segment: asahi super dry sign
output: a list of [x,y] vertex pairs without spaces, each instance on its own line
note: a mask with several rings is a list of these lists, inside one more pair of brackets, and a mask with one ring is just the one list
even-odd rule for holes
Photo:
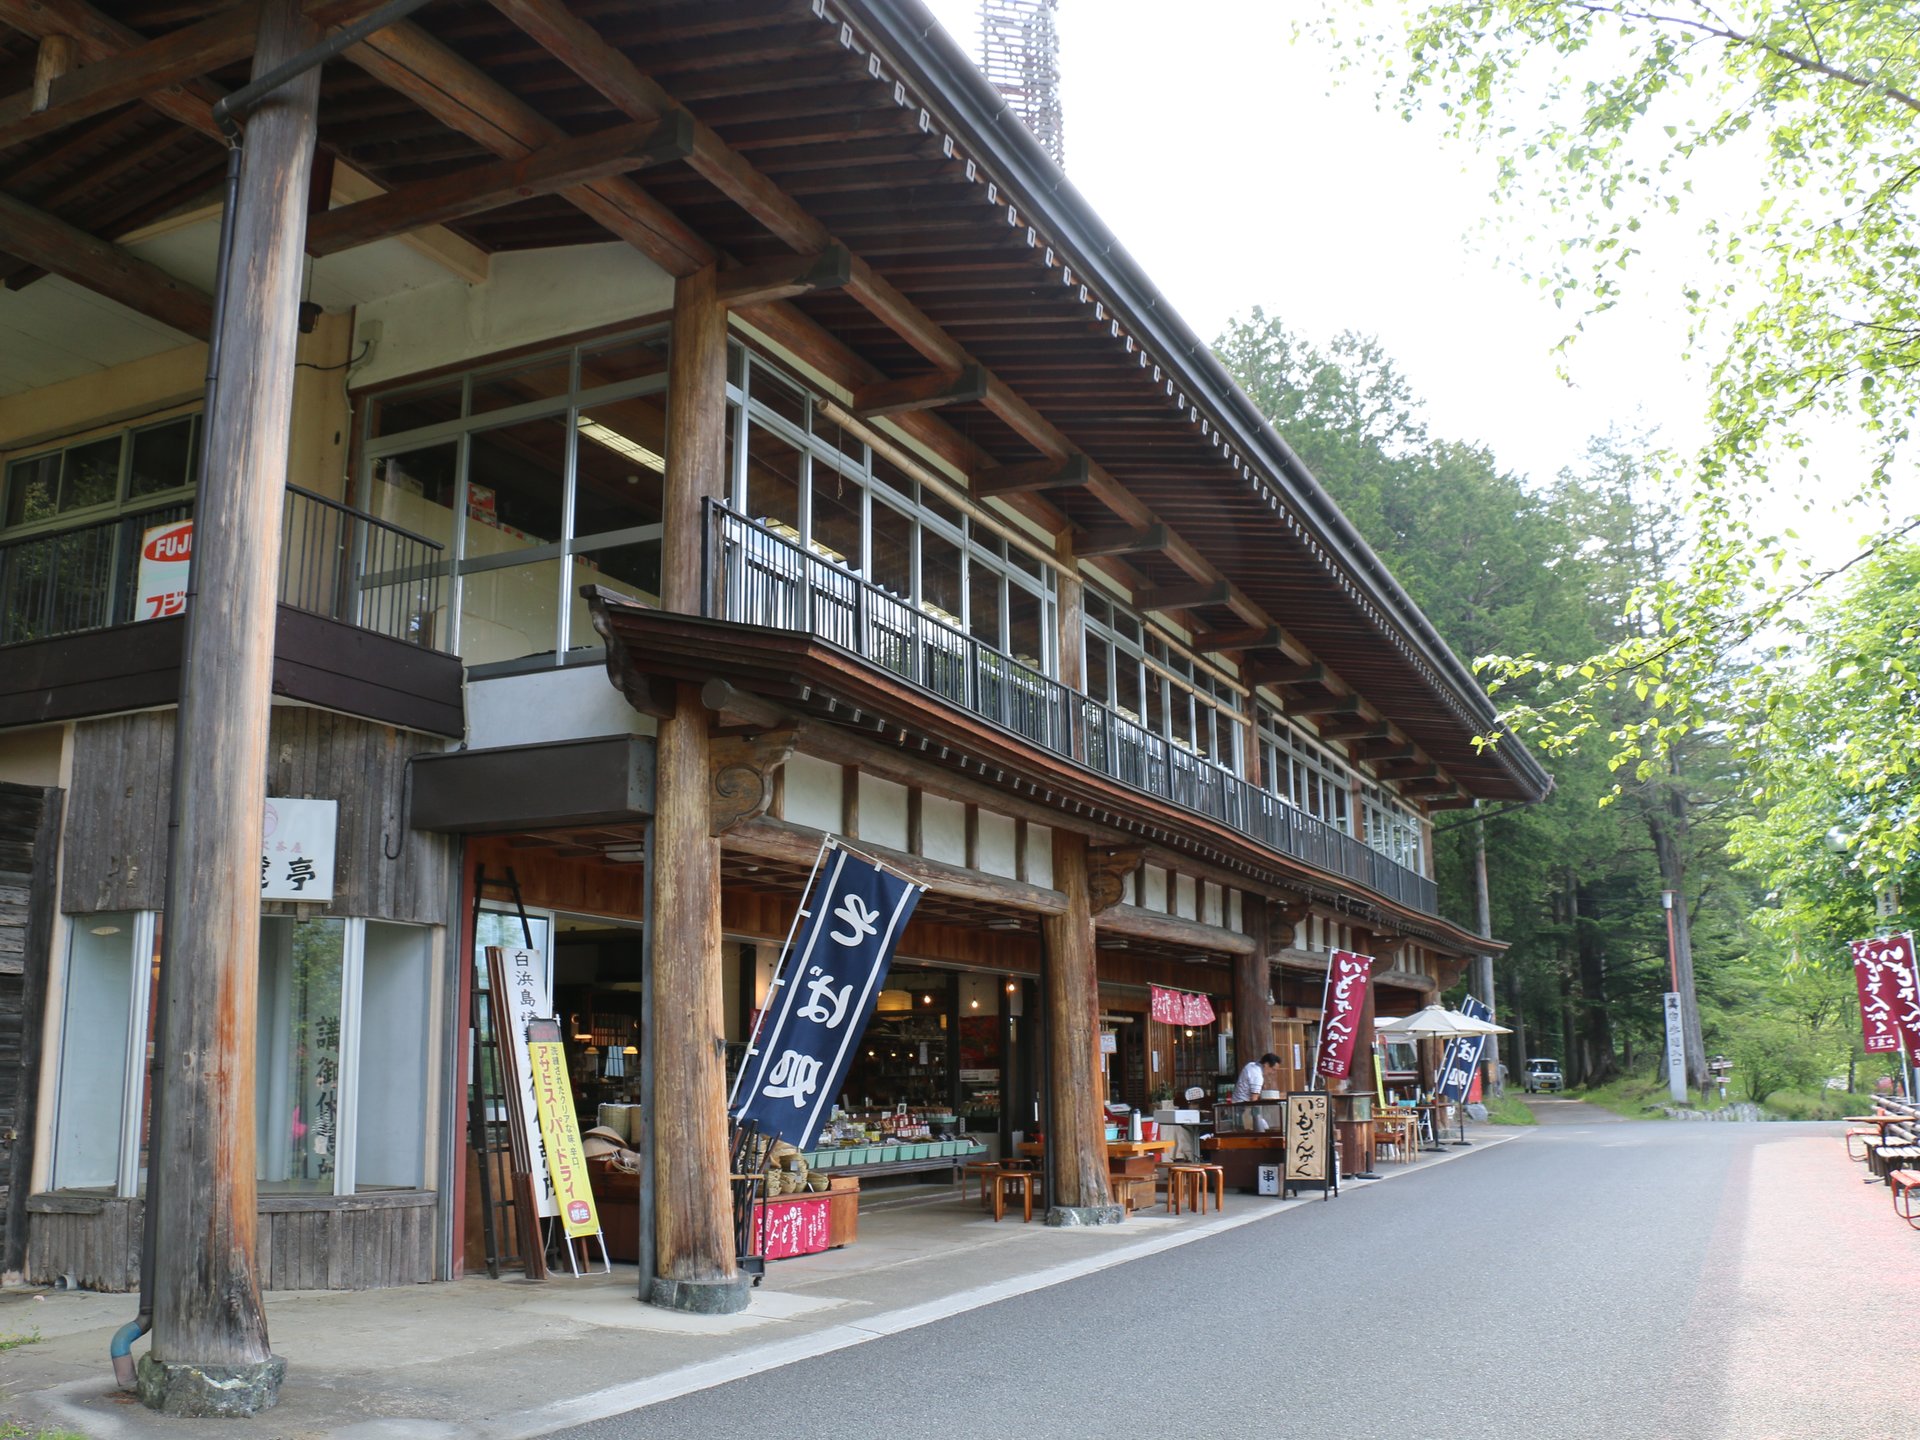
[[730,1109],[741,1121],[756,1121],[763,1135],[776,1136],[802,1149],[810,1145],[831,1109],[855,1046],[869,1021],[899,936],[923,888],[846,850],[834,848],[824,862],[801,912],[805,918],[777,982],[780,994],[770,1002],[737,1081]]

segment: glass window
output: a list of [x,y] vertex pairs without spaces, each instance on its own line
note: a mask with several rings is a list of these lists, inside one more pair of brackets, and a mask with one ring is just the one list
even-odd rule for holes
[[458,471],[458,442],[451,440],[382,457],[372,463],[370,492],[365,498],[363,507],[382,520],[450,547],[452,542]]
[[963,570],[962,553],[959,545],[943,536],[923,528],[920,535],[921,559],[919,603],[922,609],[957,629],[964,628]]
[[653,332],[640,336],[628,336],[585,348],[581,351],[579,386],[585,393],[610,384],[622,383],[645,377],[666,375],[668,360],[668,342],[664,332]]
[[29,524],[52,518],[59,513],[58,503],[61,454],[55,453],[13,462],[8,468],[5,522],[8,527]]
[[890,505],[876,499],[871,508],[872,581],[889,593],[904,599],[910,598],[913,590],[913,522],[909,517]]
[[432,933],[424,927],[369,921],[365,925],[356,1093],[355,1189],[422,1189],[426,1184],[427,1057],[421,1041],[421,1017],[427,1015],[431,996]]
[[332,1194],[339,1143],[342,1023],[342,983],[346,921],[335,919],[295,920],[270,916],[262,921],[257,1046],[256,1103],[257,1175],[262,1191]]
[[749,432],[745,497],[745,514],[759,523],[795,542],[800,539],[799,499],[802,473],[802,453],[761,426],[753,426]]
[[462,416],[464,384],[460,379],[437,381],[418,388],[376,395],[369,403],[369,434],[376,438],[400,433],[457,420]]
[[991,648],[999,649],[1003,647],[1002,618],[1004,581],[998,573],[977,562],[969,566],[971,604],[968,614],[968,630],[975,640]]
[[111,503],[118,498],[120,465],[125,436],[116,435],[67,449],[64,457],[59,508],[62,513]]
[[133,1010],[143,918],[131,911],[72,916],[53,1141],[52,1185],[55,1189],[112,1188],[119,1184]]
[[600,405],[578,415],[576,425],[581,443],[576,448],[576,496],[573,532],[581,537],[608,533],[635,526],[660,523],[665,463],[664,396],[648,395]]
[[806,427],[806,398],[801,391],[762,365],[752,366],[749,393],[752,401],[804,431]]
[[197,458],[197,421],[190,416],[169,423],[134,432],[128,482],[128,498],[133,499],[181,488],[195,482],[194,468]]
[[517,362],[501,369],[474,375],[468,413],[475,416],[540,400],[554,399],[569,394],[571,354],[563,353]]
[[815,553],[858,574],[863,574],[862,519],[864,491],[858,480],[845,474],[831,463],[817,459],[812,464],[812,506],[810,520],[809,548]]

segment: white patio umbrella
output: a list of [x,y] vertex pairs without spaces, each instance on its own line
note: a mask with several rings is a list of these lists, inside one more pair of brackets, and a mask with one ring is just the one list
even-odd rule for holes
[[1447,1039],[1473,1036],[1511,1033],[1507,1028],[1474,1018],[1434,1003],[1410,1016],[1377,1021],[1375,1029],[1379,1034],[1395,1038],[1416,1039]]

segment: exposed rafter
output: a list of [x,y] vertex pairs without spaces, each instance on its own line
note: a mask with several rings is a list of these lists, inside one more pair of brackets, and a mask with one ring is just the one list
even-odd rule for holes
[[718,298],[728,307],[764,304],[818,291],[844,289],[850,277],[851,256],[845,247],[835,244],[815,253],[783,257],[722,271],[718,278]]
[[407,186],[314,216],[309,222],[307,248],[315,257],[337,253],[403,233],[480,213],[535,196],[681,158],[691,151],[690,124],[678,114],[656,122],[630,123],[555,144],[517,158],[487,163]]
[[1169,543],[1169,533],[1166,525],[1155,524],[1146,526],[1111,526],[1076,536],[1073,542],[1073,553],[1080,558],[1163,552]]
[[85,232],[12,197],[0,193],[0,230],[9,252],[195,338],[206,341],[212,330],[211,298],[123,248]]
[[853,395],[852,408],[856,416],[864,420],[899,413],[939,408],[952,404],[978,402],[987,392],[987,377],[983,366],[969,365],[954,371],[935,372],[877,383],[858,390]]
[[984,498],[1038,493],[1050,490],[1086,487],[1089,477],[1089,465],[1086,455],[1075,454],[1062,459],[1048,459],[985,469],[972,476],[972,490],[975,495]]

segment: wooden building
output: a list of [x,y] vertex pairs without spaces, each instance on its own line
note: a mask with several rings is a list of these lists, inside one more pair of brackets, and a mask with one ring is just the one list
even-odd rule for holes
[[[255,1276],[263,1287],[393,1285],[456,1275],[468,1255],[467,1038],[477,947],[519,939],[515,891],[579,1036],[652,1054],[662,1303],[724,1309],[736,1301],[722,1146],[726,1045],[743,1041],[822,835],[846,835],[929,885],[897,960],[947,1048],[933,1088],[1001,1144],[1048,1123],[1058,1218],[1109,1220],[1099,1102],[1202,1084],[1273,1047],[1303,1081],[1330,948],[1378,956],[1370,1007],[1401,1014],[1435,995],[1486,942],[1437,906],[1429,825],[1446,808],[1542,797],[1548,778],[1516,742],[1477,746],[1497,722],[1474,681],[1345,518],[916,0],[438,0],[325,61],[310,106],[312,178],[296,211],[298,335],[251,363],[287,393],[275,606],[200,616],[199,648],[271,633],[266,795],[337,803],[333,898],[264,902],[254,1025]],[[196,457],[225,443],[203,413],[225,149],[213,108],[250,73],[261,11],[144,0],[0,0],[0,568],[0,1007],[0,1105],[18,1096],[13,1246],[33,1277],[124,1289],[137,1284],[182,630],[140,558],[154,532],[197,511]],[[1150,984],[1208,993],[1223,1022],[1195,1035],[1147,1019]],[[303,8],[314,41],[376,8],[335,0]],[[649,926],[658,1021],[640,1035],[640,951]]]

